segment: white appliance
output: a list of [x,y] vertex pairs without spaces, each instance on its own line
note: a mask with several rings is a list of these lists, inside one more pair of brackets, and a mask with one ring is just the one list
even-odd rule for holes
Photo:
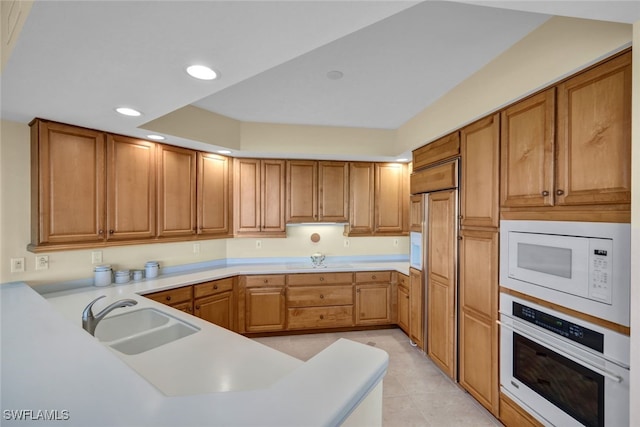
[[500,377],[501,391],[545,425],[561,427],[583,426],[596,427],[629,426],[629,363],[630,341],[629,337],[608,329],[507,294],[503,292],[500,296]]
[[625,326],[630,326],[630,224],[578,222],[532,221],[513,221],[505,220],[500,222],[500,285],[507,288],[581,312]]
[[423,250],[422,233],[416,232],[410,232],[410,267],[418,270],[422,270],[423,258]]

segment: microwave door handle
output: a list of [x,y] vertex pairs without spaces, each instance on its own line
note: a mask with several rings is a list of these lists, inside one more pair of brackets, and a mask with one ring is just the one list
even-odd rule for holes
[[526,333],[526,331],[520,330],[498,320],[495,322],[500,326],[515,332],[525,334],[527,339],[531,340],[544,347],[548,347],[557,352],[561,355],[577,363],[586,368],[594,371],[618,383],[623,381],[622,377],[601,368],[593,365],[582,360],[580,357],[573,355],[565,350],[559,349],[555,346],[544,342]]

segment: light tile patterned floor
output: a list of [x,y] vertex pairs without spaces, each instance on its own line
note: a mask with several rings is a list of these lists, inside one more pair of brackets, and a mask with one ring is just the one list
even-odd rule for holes
[[307,360],[341,337],[375,346],[386,351],[390,355],[389,368],[383,384],[383,427],[457,427],[462,426],[485,427],[493,427],[502,425],[467,393],[447,377],[418,349],[411,346],[408,337],[399,329],[378,330],[337,333],[326,333],[257,338],[257,341],[302,360]]

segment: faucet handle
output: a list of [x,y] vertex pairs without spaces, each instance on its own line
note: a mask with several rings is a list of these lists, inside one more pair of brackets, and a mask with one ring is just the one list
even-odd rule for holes
[[99,300],[106,297],[106,295],[103,295],[96,298],[87,305],[83,311],[82,316],[83,320],[93,315],[92,310],[92,306]]

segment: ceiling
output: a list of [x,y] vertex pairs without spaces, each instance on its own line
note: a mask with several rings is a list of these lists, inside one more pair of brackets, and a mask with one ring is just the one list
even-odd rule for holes
[[[630,23],[640,20],[640,7],[637,1],[365,1],[293,1],[37,1],[33,6],[9,60],[2,71],[1,114],[4,119],[26,123],[38,117],[134,136],[145,136],[144,124],[190,104],[237,120],[257,122],[396,129],[548,19],[552,14]],[[185,66],[194,63],[208,64],[221,73],[219,80],[199,81],[187,76]],[[120,116],[113,110],[120,105],[142,110],[143,115],[136,118]],[[327,78],[328,71],[340,71],[344,76],[337,80]]]

